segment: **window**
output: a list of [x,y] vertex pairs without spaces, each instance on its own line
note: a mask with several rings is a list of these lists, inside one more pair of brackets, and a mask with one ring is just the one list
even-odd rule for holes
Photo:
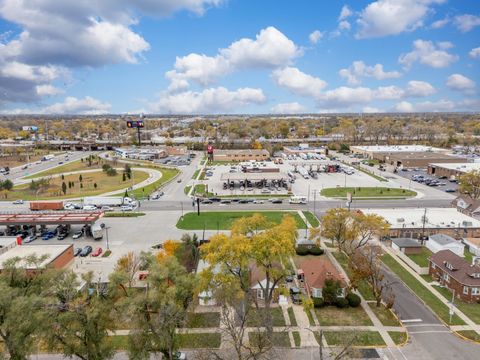
[[432,262],[431,264],[431,268],[434,269],[436,269],[436,265]]
[[468,286],[464,286],[463,289],[463,294],[468,295],[468,288],[469,290]]
[[321,298],[322,296],[322,289],[313,288],[312,291],[313,289],[312,294],[312,296],[316,298]]
[[443,274],[443,279],[447,282],[449,282],[449,278],[450,278],[448,274],[446,273]]
[[264,299],[264,293],[262,289],[257,289],[257,298],[262,299]]
[[480,295],[480,288],[471,288],[471,294],[474,295]]
[[447,269],[452,270],[453,270],[453,268],[452,264],[451,264],[447,262],[446,261],[445,265]]

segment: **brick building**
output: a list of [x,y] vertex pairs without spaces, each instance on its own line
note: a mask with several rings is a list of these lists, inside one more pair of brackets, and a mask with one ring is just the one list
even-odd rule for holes
[[224,162],[232,161],[236,161],[240,162],[253,160],[260,161],[268,160],[271,157],[268,151],[264,149],[260,150],[252,149],[236,149],[234,150],[215,150],[213,154],[213,161],[226,161]]
[[449,250],[442,250],[430,256],[429,265],[429,274],[441,284],[445,286],[453,292],[455,297],[469,303],[480,302],[480,265],[476,264],[470,264],[463,258],[455,254]]

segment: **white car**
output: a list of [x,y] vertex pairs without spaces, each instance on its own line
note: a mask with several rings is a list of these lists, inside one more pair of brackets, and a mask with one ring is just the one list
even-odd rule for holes
[[72,204],[65,204],[64,207],[65,210],[75,210],[75,206]]
[[35,235],[29,235],[31,236],[27,236],[24,240],[24,243],[29,243],[37,239],[37,236]]
[[121,207],[121,211],[133,211],[133,206],[129,205],[122,205]]
[[78,231],[74,233],[72,237],[74,239],[78,239],[83,236],[83,232],[82,231]]
[[100,210],[103,211],[113,211],[114,209],[112,207],[108,206],[102,206]]
[[97,210],[97,207],[93,205],[85,205],[84,207],[83,205],[83,210],[89,210],[87,211]]
[[12,203],[15,205],[22,204],[24,204],[24,201],[22,200],[16,200]]
[[264,200],[259,200],[257,199],[252,202],[255,204],[263,204],[264,202]]

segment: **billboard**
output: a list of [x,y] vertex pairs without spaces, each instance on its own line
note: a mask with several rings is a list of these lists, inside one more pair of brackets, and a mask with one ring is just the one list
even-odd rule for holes
[[127,128],[143,128],[145,125],[143,120],[128,120],[127,123]]
[[22,129],[23,131],[36,132],[38,131],[38,127],[36,126],[23,126]]

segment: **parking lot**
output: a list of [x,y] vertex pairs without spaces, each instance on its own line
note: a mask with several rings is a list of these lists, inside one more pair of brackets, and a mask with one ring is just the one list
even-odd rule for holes
[[[410,180],[433,187],[440,191],[444,191],[449,193],[456,194],[458,193],[458,182],[449,181],[449,179],[438,177],[434,175],[429,175],[425,169],[415,168],[417,169],[406,169],[409,171],[398,171],[397,173],[398,175]],[[429,182],[433,180],[433,183]]]
[[[264,177],[265,181],[257,180],[251,180],[252,184],[242,183],[235,181],[233,186],[226,181],[230,176],[234,179],[241,170],[241,165],[221,165],[209,166],[204,182],[208,187],[208,191],[218,196],[245,196],[286,195],[291,191],[294,195],[305,196],[313,195],[313,191],[318,195],[323,188],[348,187],[400,187],[402,186],[391,181],[387,182],[381,181],[367,174],[337,161],[325,160],[306,160],[297,158],[293,160],[284,160],[280,165],[269,161],[257,163],[260,170],[252,173],[251,178],[255,179]],[[260,172],[264,169],[278,168],[280,172]],[[284,181],[272,181],[273,177]],[[248,173],[244,175],[248,177]]]

